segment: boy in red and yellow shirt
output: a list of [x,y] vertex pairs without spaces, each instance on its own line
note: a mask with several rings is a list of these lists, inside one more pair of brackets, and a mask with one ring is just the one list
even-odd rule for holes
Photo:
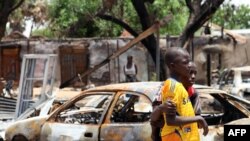
[[[166,54],[166,63],[170,71],[170,78],[165,81],[163,88],[161,98],[162,96],[162,103],[159,107],[155,109],[153,113],[157,113],[151,115],[151,123],[159,119],[162,113],[164,117],[164,125],[161,131],[162,141],[199,141],[198,125],[204,129],[204,135],[208,134],[208,126],[205,120],[200,116],[195,116],[194,111],[187,92],[183,85],[179,82],[185,78],[189,77],[189,66],[190,58],[188,53],[185,49],[181,48],[173,47],[175,48],[169,48]],[[172,111],[166,113],[166,109],[170,107],[176,107],[176,113]],[[154,112],[157,111],[159,112]]]

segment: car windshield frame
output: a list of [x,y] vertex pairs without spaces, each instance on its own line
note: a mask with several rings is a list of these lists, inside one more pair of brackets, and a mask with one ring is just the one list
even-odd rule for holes
[[[110,103],[111,102],[112,102],[114,98],[115,93],[117,93],[117,91],[92,91],[90,92],[84,92],[75,97],[74,97],[65,103],[60,106],[60,107],[50,114],[50,115],[47,120],[48,121],[53,121],[55,120],[57,115],[64,110],[70,107],[70,105],[71,107],[73,102],[75,104],[78,100],[90,95],[110,95],[111,97]],[[107,108],[103,110],[105,111],[104,112],[108,109]]]

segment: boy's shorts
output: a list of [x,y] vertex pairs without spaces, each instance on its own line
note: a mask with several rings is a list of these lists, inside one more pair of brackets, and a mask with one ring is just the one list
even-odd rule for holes
[[180,134],[179,134],[175,132],[169,134],[168,135],[162,136],[162,141],[182,141]]

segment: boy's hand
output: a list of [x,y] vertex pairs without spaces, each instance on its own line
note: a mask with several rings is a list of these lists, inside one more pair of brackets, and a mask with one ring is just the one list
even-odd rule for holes
[[203,128],[204,132],[203,130],[203,134],[205,137],[208,133],[209,132],[208,125],[204,118],[200,116],[198,116],[199,118],[198,122],[198,126],[199,128]]
[[176,115],[176,106],[174,102],[170,100],[167,100],[167,101],[160,105],[159,107],[162,113],[164,112],[165,113],[168,115]]

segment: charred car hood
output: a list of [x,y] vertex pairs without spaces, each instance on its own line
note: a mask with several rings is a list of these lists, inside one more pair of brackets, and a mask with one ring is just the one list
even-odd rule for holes
[[[36,137],[38,136],[40,132],[41,126],[46,120],[48,117],[49,116],[45,116],[41,117],[35,117],[19,121],[18,121],[11,125],[6,129],[5,139],[10,141],[17,132],[22,135],[26,135],[27,138],[28,136],[28,140],[36,140],[40,137]],[[21,130],[21,134],[20,132]]]

